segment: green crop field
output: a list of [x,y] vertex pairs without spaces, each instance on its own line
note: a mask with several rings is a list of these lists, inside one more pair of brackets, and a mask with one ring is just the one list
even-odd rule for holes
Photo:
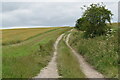
[[[57,37],[61,34],[71,29],[72,28],[66,27],[60,27],[56,28],[43,28],[29,29],[25,29],[3,30],[3,43],[4,43],[2,47],[3,54],[2,55],[2,63],[3,61],[2,68],[2,77],[5,78],[30,78],[35,76],[39,73],[41,69],[47,65],[51,58],[53,54],[53,45]],[[14,44],[14,42],[18,41],[18,40],[22,42]],[[10,42],[11,40],[12,42],[12,43]],[[8,44],[9,42],[9,46]],[[5,44],[7,45],[4,45]]]

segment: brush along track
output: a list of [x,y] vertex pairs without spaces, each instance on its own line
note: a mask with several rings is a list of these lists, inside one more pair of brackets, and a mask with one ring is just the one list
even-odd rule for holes
[[[77,58],[79,62],[80,67],[83,73],[85,74],[87,78],[104,78],[104,76],[100,73],[95,70],[92,66],[87,63],[83,57],[79,54],[69,45],[68,40],[69,42],[69,38],[71,34],[72,33],[68,34],[67,38],[66,39],[66,43],[69,48],[70,48],[73,53]],[[71,31],[72,31],[72,30],[71,29]]]

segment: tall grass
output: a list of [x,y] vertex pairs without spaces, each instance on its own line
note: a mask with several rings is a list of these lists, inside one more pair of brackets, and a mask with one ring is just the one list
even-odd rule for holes
[[94,66],[94,68],[98,70],[100,72],[106,76],[104,77],[111,78],[117,78],[118,76],[118,30],[116,29],[117,31],[110,34],[106,36],[106,35],[101,36],[93,38],[89,38],[87,39],[83,37],[83,35],[84,33],[80,31],[74,31],[71,37],[70,42],[71,46],[75,49],[81,54],[82,54],[89,63]]

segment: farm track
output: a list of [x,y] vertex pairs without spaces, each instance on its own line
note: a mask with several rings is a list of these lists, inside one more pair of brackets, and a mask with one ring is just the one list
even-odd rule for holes
[[[57,53],[57,48],[59,41],[63,38],[61,37],[65,37],[63,33],[62,35],[59,36],[56,41],[54,45],[55,51],[54,49],[54,54],[51,60],[46,67],[41,70],[40,73],[34,78],[60,78],[60,77],[58,73],[57,65],[56,61]],[[100,73],[95,70],[92,66],[87,63],[83,57],[79,54],[69,45],[68,40],[69,42],[69,38],[71,34],[70,32],[68,35],[65,36],[67,36],[65,41],[67,45],[71,50],[72,52],[77,58],[79,62],[80,68],[84,74],[85,74],[87,78],[104,78],[104,76]]]
[[[104,78],[104,77],[101,73],[97,72],[94,68],[85,61],[83,57],[79,54],[69,45],[68,40],[69,42],[69,38],[71,34],[70,32],[67,36],[66,41],[67,46],[70,48],[73,53],[77,58],[79,62],[80,67],[82,71],[86,76],[88,78]],[[72,31],[72,30],[71,29],[71,31]]]
[[60,77],[58,73],[57,65],[56,61],[57,53],[57,47],[59,42],[62,38],[64,34],[63,34],[59,36],[56,41],[54,45],[54,54],[51,60],[46,67],[41,70],[40,73],[34,78],[59,78]]

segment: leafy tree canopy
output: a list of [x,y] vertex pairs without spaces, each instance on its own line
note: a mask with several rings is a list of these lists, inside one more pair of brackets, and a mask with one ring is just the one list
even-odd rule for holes
[[111,19],[113,14],[112,14],[110,10],[106,9],[104,4],[91,4],[89,7],[83,6],[87,8],[86,9],[81,18],[79,18],[76,22],[76,23],[75,27],[79,30],[87,31],[86,32],[86,36],[93,37],[95,37],[97,35],[101,35],[106,33],[107,29],[108,29],[106,24],[107,22],[111,23]]

